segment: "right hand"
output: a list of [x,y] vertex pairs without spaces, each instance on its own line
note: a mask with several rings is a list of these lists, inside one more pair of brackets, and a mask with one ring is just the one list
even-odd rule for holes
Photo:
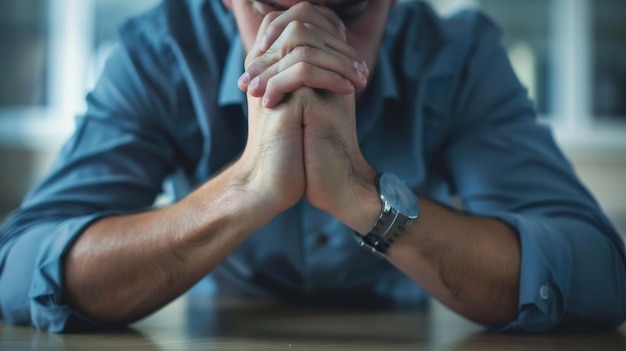
[[[303,140],[303,117],[302,104],[297,95],[292,94],[303,86],[341,94],[352,94],[355,88],[364,88],[367,73],[365,68],[357,65],[356,52],[345,43],[346,38],[339,20],[333,12],[324,7],[314,6],[307,3],[300,3],[283,12],[272,12],[265,17],[254,45],[245,59],[248,82],[239,82],[241,89],[247,92],[248,104],[248,139],[246,147],[237,165],[244,182],[260,201],[262,206],[272,209],[277,214],[296,204],[305,194],[305,174]],[[259,84],[247,85],[255,80]]]

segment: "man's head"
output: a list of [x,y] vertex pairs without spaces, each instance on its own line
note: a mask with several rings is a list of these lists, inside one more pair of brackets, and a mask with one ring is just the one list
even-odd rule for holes
[[[345,25],[347,41],[350,46],[354,47],[370,67],[375,67],[376,59],[385,25],[390,8],[395,4],[396,0],[308,0],[310,4],[326,7],[336,13]],[[265,15],[273,11],[283,11],[305,0],[223,0],[224,3],[234,14],[247,53],[252,48],[262,21]]]

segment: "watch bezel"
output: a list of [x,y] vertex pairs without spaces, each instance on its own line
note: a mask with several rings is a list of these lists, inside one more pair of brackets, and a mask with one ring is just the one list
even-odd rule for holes
[[[380,174],[377,179],[377,188],[380,197],[383,204],[387,204],[399,213],[408,218],[413,220],[417,218],[419,214],[419,205],[414,193],[398,176],[393,173],[384,172]],[[397,190],[400,190],[406,194],[408,203],[397,203],[392,194],[387,193],[389,187],[385,186],[387,183]],[[414,211],[403,211],[413,206]]]
[[[377,178],[376,184],[381,204],[381,212],[376,220],[366,235],[361,235],[355,232],[355,238],[359,243],[363,247],[380,257],[386,257],[386,253],[388,249],[406,229],[410,225],[419,217],[419,203],[412,190],[398,177],[392,173],[381,173]],[[390,199],[390,194],[385,195],[384,189],[380,184],[384,181],[391,181],[396,190],[403,191],[405,196],[409,196],[414,199],[408,202],[413,206],[414,211],[406,211],[412,213],[402,213],[396,209]],[[398,220],[405,220],[399,224]],[[383,230],[378,228],[384,225]],[[406,208],[409,206],[401,206]]]

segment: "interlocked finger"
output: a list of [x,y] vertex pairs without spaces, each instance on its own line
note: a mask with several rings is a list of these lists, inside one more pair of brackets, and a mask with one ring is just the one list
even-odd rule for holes
[[[338,74],[349,81],[355,89],[361,89],[365,87],[367,79],[366,72],[361,68],[361,64],[335,52],[328,52],[313,47],[305,46],[300,46],[291,51],[287,56],[272,65],[252,78],[255,84],[248,86],[247,92],[253,96],[260,97],[266,93],[267,83],[272,77],[277,75],[295,65],[303,63],[325,70],[334,72]],[[271,91],[268,95],[274,95]]]
[[260,39],[260,49],[263,51],[268,50],[280,36],[288,25],[294,21],[298,21],[310,24],[324,31],[334,37],[341,38],[345,44],[346,41],[345,26],[339,17],[331,10],[324,6],[316,6],[306,2],[300,2],[290,8],[279,16],[274,18],[264,29],[262,37]]
[[[338,94],[350,94],[354,92],[354,87],[349,81],[337,73],[302,62],[300,62],[273,76],[268,80],[266,90],[262,100],[263,106],[267,108],[272,108],[279,104],[286,94],[293,92],[302,87],[308,87],[327,91]],[[253,88],[258,82],[258,77],[250,83]]]
[[[329,34],[311,25],[293,20],[281,35],[274,43],[272,47],[247,64],[246,71],[239,81],[239,87],[244,91],[248,91],[248,84],[260,74],[265,74],[263,82],[272,75],[278,73],[278,69],[287,67],[295,63],[293,59],[299,59],[303,62],[307,62],[331,69],[349,79],[354,86],[359,89],[364,87],[364,82],[369,72],[363,61],[358,59],[358,55],[355,50]],[[316,63],[323,57],[332,61],[323,66]],[[301,53],[306,50],[316,55],[310,59]],[[278,64],[282,59],[289,57],[288,61]],[[264,94],[256,90],[256,94]]]

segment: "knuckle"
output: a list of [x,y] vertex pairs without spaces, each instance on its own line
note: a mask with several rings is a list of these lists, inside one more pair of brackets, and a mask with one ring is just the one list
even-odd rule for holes
[[275,76],[269,78],[266,83],[266,90],[268,93],[273,91],[276,89],[277,81],[276,77]]
[[268,77],[263,73],[262,73],[257,76],[258,80],[258,82],[257,86],[262,88],[266,86],[266,83],[269,77]]
[[296,36],[300,36],[305,33],[307,29],[304,23],[298,20],[293,20],[287,25],[286,29],[291,33]]
[[263,17],[263,19],[260,28],[266,28],[266,30],[269,29],[270,26],[273,21],[273,20],[271,17],[271,13]]
[[268,13],[267,14],[265,17],[269,22],[272,22],[278,18],[281,14],[281,12],[279,11],[272,11]]
[[278,25],[274,21],[279,17],[280,13],[273,11],[264,16],[262,23],[260,27],[261,28],[265,28],[265,33],[269,34],[273,34],[278,29],[274,28]]
[[252,61],[251,62],[247,70],[251,74],[257,74],[264,69],[262,68],[265,67],[269,64],[269,59],[264,55],[260,55],[262,56],[257,57]]
[[246,56],[244,62],[244,66],[246,70],[251,66],[255,59],[252,52],[251,52],[247,55]]
[[311,67],[308,63],[304,62],[298,62],[298,63],[294,65],[295,74],[296,74],[301,77],[309,75],[311,71]]
[[277,18],[280,14],[280,12],[276,11],[271,11],[264,16],[262,23],[262,25],[268,26],[269,25],[277,19]]
[[299,46],[293,49],[292,52],[293,56],[294,55],[295,60],[300,61],[304,61],[313,56],[317,53],[317,49],[314,48],[309,46]]
[[306,12],[311,11],[314,9],[314,6],[310,3],[307,1],[302,1],[293,6],[294,10],[298,10]]

